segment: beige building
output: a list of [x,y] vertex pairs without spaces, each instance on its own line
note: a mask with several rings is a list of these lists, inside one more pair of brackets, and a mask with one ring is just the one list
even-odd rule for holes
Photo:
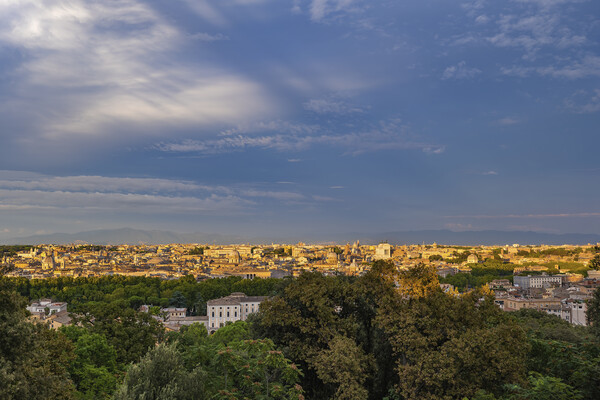
[[392,246],[388,243],[381,243],[375,247],[375,253],[373,257],[374,260],[383,260],[390,259],[392,255]]
[[266,299],[266,296],[247,296],[243,293],[239,292],[235,292],[228,296],[221,298],[207,301],[208,327],[209,332],[213,332],[219,328],[224,326],[227,322],[235,322],[241,320],[245,320],[249,315],[258,311],[260,303]]

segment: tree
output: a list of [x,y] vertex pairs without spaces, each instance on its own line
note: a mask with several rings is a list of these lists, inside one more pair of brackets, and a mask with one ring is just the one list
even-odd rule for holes
[[187,303],[186,298],[183,294],[183,293],[177,290],[178,291],[173,292],[173,294],[169,301],[170,305],[173,307],[181,308],[185,308]]
[[372,355],[367,355],[352,339],[342,336],[336,336],[331,341],[329,345],[329,349],[319,352],[314,358],[313,364],[320,379],[327,384],[332,384],[337,388],[332,399],[339,400],[354,400],[367,399],[369,396],[368,390],[363,386],[373,368],[374,360]]
[[592,332],[598,337],[600,338],[600,287],[594,291],[592,299],[588,300],[587,307],[587,319],[588,323],[591,327]]
[[73,352],[71,344],[65,337],[50,329],[44,324],[33,324],[26,320],[27,315],[25,299],[14,292],[9,290],[0,282],[0,335],[0,398],[5,399],[25,400],[48,399],[71,399],[74,395],[74,386],[67,372],[67,366],[73,357]]
[[136,362],[164,336],[164,329],[160,323],[147,313],[140,313],[128,308],[120,307],[113,303],[108,304],[89,305],[82,317],[75,319],[84,325],[92,333],[96,333],[105,336],[111,346],[116,350],[118,363],[125,365],[132,362]]
[[581,394],[571,386],[565,383],[561,379],[553,377],[546,376],[536,373],[531,373],[529,377],[529,387],[523,387],[519,385],[506,385],[507,393],[506,400],[577,400],[582,398]]
[[107,398],[114,392],[117,383],[116,374],[118,369],[115,349],[111,346],[103,335],[90,333],[87,329],[75,326],[69,326],[60,328],[61,333],[68,337],[75,345],[75,357],[69,367],[69,371],[82,398],[96,399],[101,398]]
[[590,260],[589,265],[590,268],[594,270],[600,270],[600,254],[596,254],[592,260]]
[[172,399],[191,400],[196,399],[200,400],[208,398],[205,392],[202,376],[199,370],[191,374],[186,371],[175,347],[167,345],[160,345],[146,354],[138,364],[134,364],[129,368],[123,384],[119,387],[114,397],[115,400],[135,400],[139,399],[152,400],[168,400]]
[[521,381],[526,372],[523,358],[528,348],[524,332],[495,306],[492,297],[482,298],[480,293],[474,292],[460,297],[450,296],[438,291],[422,297],[407,297],[400,294],[387,300],[378,311],[377,323],[388,333],[397,364],[398,383],[397,392],[404,399],[440,399],[473,396],[480,388],[497,393],[503,384]]

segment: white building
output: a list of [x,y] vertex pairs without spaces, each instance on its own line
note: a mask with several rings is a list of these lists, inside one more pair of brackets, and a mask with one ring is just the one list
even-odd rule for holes
[[392,246],[388,243],[380,243],[375,249],[375,253],[373,257],[374,260],[382,260],[389,259],[391,258],[392,250]]
[[235,292],[228,296],[221,298],[207,301],[208,327],[209,332],[213,332],[224,325],[228,322],[235,322],[241,320],[246,320],[247,316],[258,311],[260,303],[266,299],[266,296],[247,296],[243,293],[239,292]]
[[518,287],[522,289],[537,288],[543,288],[553,286],[562,286],[566,281],[566,275],[548,275],[544,274],[542,275],[514,276],[513,280],[514,286]]
[[33,314],[38,314],[45,313],[46,307],[48,310],[48,316],[63,311],[67,311],[67,302],[54,302],[48,299],[40,299],[39,301],[31,303],[26,309]]

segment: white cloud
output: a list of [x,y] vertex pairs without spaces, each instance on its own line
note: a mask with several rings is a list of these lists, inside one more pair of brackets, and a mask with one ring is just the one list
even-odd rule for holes
[[505,117],[495,121],[496,124],[501,125],[508,126],[517,124],[521,122],[519,119],[512,117]]
[[159,212],[164,213],[178,213],[191,211],[200,212],[229,211],[240,210],[252,203],[235,196],[223,196],[213,195],[201,198],[200,197],[182,196],[178,197],[172,196],[126,193],[70,192],[63,191],[15,190],[0,189],[0,199],[4,209],[80,209],[103,210],[121,210],[133,213]]
[[447,67],[444,71],[442,75],[442,79],[467,79],[472,78],[476,76],[482,72],[482,71],[476,68],[471,68],[467,67],[466,61],[461,61],[456,65]]
[[320,114],[339,114],[360,113],[364,111],[361,108],[352,106],[341,100],[329,99],[312,99],[302,105],[306,110],[314,112]]
[[550,66],[538,68],[537,72],[542,75],[548,75],[554,77],[573,79],[582,78],[592,76],[600,76],[600,56],[590,55],[586,55],[582,60],[569,63],[565,65]]
[[225,40],[229,40],[229,37],[221,33],[213,34],[206,33],[202,32],[200,32],[189,36],[191,39],[208,42],[218,41]]
[[563,212],[565,213],[543,214],[517,214],[495,215],[462,215],[446,216],[443,218],[463,218],[486,219],[509,219],[532,218],[579,218],[600,217],[600,212],[575,212],[577,213]]
[[578,91],[568,98],[564,102],[567,109],[575,113],[582,114],[593,113],[600,112],[600,89],[596,89],[592,91],[582,90]]
[[[186,40],[186,36],[168,23],[150,7],[136,0],[120,0],[108,2],[76,0],[68,1],[42,1],[0,2],[0,42],[22,50],[24,62],[18,70],[17,99],[5,104],[5,109],[23,107],[36,109],[36,114],[41,116],[37,122],[37,130],[49,137],[85,134],[106,134],[112,126],[142,133],[166,127],[208,126],[219,123],[235,123],[253,119],[255,115],[270,115],[278,109],[261,86],[244,77],[207,63],[193,66],[175,65],[170,60]],[[213,40],[226,38],[218,35],[196,34],[199,40]]]
[[23,173],[16,171],[0,171],[0,209],[9,210],[42,209],[86,209],[109,210],[115,209],[124,210],[132,213],[159,212],[163,213],[187,211],[238,211],[255,205],[259,199],[264,199],[285,202],[304,200],[304,195],[289,191],[265,190],[244,185],[224,186],[204,185],[189,181],[149,178],[89,176],[52,176],[39,174]]
[[567,59],[553,65],[535,67],[523,66],[517,66],[501,68],[501,72],[506,75],[522,77],[526,77],[534,74],[556,78],[573,79],[579,79],[589,77],[600,76],[600,56],[591,55],[587,55],[578,60]]
[[[278,122],[274,123],[260,124],[259,130],[263,135],[250,135],[242,133],[244,129],[239,129],[227,136],[218,139],[206,140],[187,140],[182,142],[160,143],[156,145],[156,149],[167,152],[192,152],[204,154],[214,154],[227,153],[252,149],[270,149],[281,152],[292,151],[303,151],[315,146],[332,146],[352,155],[385,150],[396,150],[417,149],[429,154],[439,154],[445,151],[445,146],[421,142],[411,134],[410,130],[398,120],[382,121],[377,126],[365,131],[341,134],[325,132],[317,127]],[[249,132],[257,132],[256,127],[249,127]],[[265,135],[268,127],[275,133]]]
[[356,10],[355,4],[355,0],[311,0],[309,7],[309,11],[310,17],[312,21],[317,22],[324,20],[328,16],[340,13],[349,12]]

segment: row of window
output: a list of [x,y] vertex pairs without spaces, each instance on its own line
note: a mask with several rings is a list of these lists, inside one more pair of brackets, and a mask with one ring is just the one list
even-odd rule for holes
[[[221,318],[223,317],[223,313],[221,310],[219,313],[219,317]],[[226,317],[228,318],[230,317],[230,313],[228,310],[226,313]],[[213,318],[215,317],[215,313],[216,312],[212,311],[211,316]],[[234,313],[234,317],[237,318],[238,314],[236,310]]]

